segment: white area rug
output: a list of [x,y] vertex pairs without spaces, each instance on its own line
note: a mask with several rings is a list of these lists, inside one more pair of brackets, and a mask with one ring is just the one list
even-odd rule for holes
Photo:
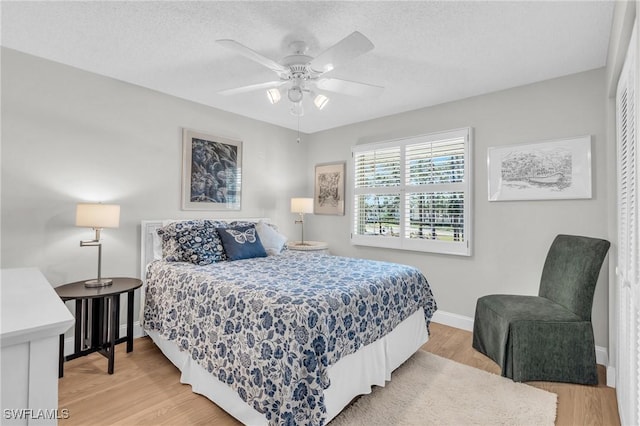
[[420,350],[392,374],[392,380],[383,387],[374,387],[372,393],[361,397],[331,422],[328,426],[357,425],[499,425],[555,425],[557,395],[474,368]]

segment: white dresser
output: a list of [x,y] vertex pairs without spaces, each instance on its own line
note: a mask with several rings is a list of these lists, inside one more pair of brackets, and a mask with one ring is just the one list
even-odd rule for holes
[[69,414],[63,409],[58,409],[58,380],[59,336],[73,325],[74,318],[41,272],[35,268],[21,268],[19,269],[2,269],[0,281],[0,317],[1,383],[2,425],[56,425],[58,419]]

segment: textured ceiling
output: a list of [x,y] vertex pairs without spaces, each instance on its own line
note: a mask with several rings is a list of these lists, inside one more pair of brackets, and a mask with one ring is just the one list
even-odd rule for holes
[[287,55],[290,41],[303,40],[309,45],[309,55],[315,56],[356,30],[367,36],[375,46],[373,50],[330,72],[333,77],[364,82],[386,87],[381,97],[370,99],[327,93],[332,100],[324,110],[316,111],[309,101],[300,120],[300,130],[308,133],[605,66],[614,3],[594,1],[437,2],[433,1],[399,2],[269,2],[112,2],[106,1],[74,2],[1,2],[3,46],[270,123],[295,129],[298,119],[289,113],[287,101],[271,106],[263,90],[226,97],[218,94],[220,90],[274,80],[275,74],[262,66],[215,43],[216,39],[233,39],[276,61]]

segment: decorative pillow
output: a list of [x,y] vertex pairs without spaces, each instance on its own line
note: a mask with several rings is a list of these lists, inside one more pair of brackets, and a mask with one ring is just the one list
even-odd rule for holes
[[251,227],[256,225],[256,221],[241,220],[238,220],[234,221],[225,223],[227,227]]
[[[224,254],[219,237],[216,232],[216,227],[225,227],[227,223],[218,221],[206,220],[184,220],[170,223],[157,230],[157,234],[162,238],[162,257],[167,261],[190,261],[193,251],[186,255],[185,250],[193,250],[196,237],[208,240],[207,248],[211,248],[213,252],[212,255],[214,259],[220,256],[220,260],[224,260]],[[188,239],[187,235],[192,231],[192,237]],[[184,248],[180,240],[186,243]],[[203,231],[208,228],[211,231]],[[198,257],[197,261],[201,260]]]
[[263,246],[268,255],[276,255],[281,253],[287,240],[287,237],[279,233],[274,227],[267,223],[260,220],[255,226]]
[[248,226],[222,227],[216,228],[221,239],[226,255],[229,260],[238,260],[259,257],[266,257],[267,255],[254,224]]
[[226,256],[218,233],[215,227],[206,224],[202,226],[194,226],[176,231],[176,235],[182,254],[182,260],[199,265],[205,265],[224,260],[226,260]]
[[197,223],[202,223],[202,221],[182,221],[178,222],[172,222],[156,230],[162,241],[162,256],[165,261],[182,261],[183,254],[176,237],[176,233],[177,229],[189,228],[193,226]]

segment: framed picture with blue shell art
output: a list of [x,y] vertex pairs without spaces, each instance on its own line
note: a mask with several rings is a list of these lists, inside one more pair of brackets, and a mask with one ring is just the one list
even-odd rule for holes
[[242,162],[242,141],[220,136],[216,136],[188,129],[183,129],[182,203],[182,210],[240,210],[242,192],[241,188]]

